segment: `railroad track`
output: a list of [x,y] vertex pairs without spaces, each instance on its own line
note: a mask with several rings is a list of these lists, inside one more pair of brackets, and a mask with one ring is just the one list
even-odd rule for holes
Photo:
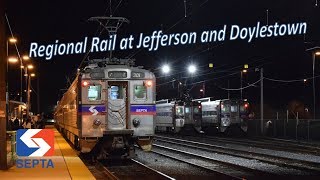
[[320,163],[316,163],[312,162],[293,159],[271,155],[264,154],[251,151],[247,151],[241,150],[234,148],[216,145],[199,142],[182,139],[180,139],[165,137],[156,136],[155,142],[161,142],[173,145],[177,145],[185,147],[190,148],[196,149],[212,153],[216,153],[236,157],[243,158],[251,160],[257,160],[261,162],[274,165],[285,168],[290,168],[299,170],[311,175],[320,175]]
[[250,139],[230,138],[216,137],[204,135],[200,137],[202,138],[216,142],[223,143],[237,144],[238,145],[251,146],[263,148],[266,148],[274,150],[278,150],[297,153],[311,154],[316,155],[320,155],[320,147],[318,146],[314,146],[303,144],[294,144],[293,142],[285,141],[280,141],[264,139],[260,139],[254,138]]
[[96,165],[97,169],[98,169],[102,170],[105,175],[105,177],[111,180],[136,179],[147,179],[168,180],[175,180],[175,178],[171,177],[144,164],[136,160],[132,159],[129,160],[125,162],[111,163],[112,164],[105,162],[98,162]]
[[231,174],[225,173],[221,171],[214,170],[207,166],[203,165],[202,165],[199,163],[197,163],[185,160],[181,158],[176,157],[162,152],[160,152],[156,150],[151,150],[151,152],[167,158],[172,159],[179,162],[185,163],[189,165],[193,166],[197,168],[204,169],[202,170],[213,172],[215,177],[213,178],[222,179],[236,179],[240,180],[241,179],[245,179],[242,177],[238,177]]
[[256,177],[270,178],[271,177],[279,177],[277,174],[268,172],[250,167],[243,166],[236,163],[229,162],[228,160],[218,160],[214,158],[196,153],[191,152],[187,151],[181,150],[167,146],[161,145],[154,143],[152,152],[180,161],[210,170],[220,174],[224,176],[224,178],[228,177],[234,179],[246,179]]

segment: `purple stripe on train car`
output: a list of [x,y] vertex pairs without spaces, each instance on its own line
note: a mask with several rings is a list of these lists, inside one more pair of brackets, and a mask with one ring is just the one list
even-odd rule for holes
[[101,115],[105,114],[106,109],[105,105],[80,105],[78,109],[78,112],[82,114],[91,115]]
[[130,110],[131,114],[134,115],[155,115],[156,113],[156,106],[154,105],[131,105]]

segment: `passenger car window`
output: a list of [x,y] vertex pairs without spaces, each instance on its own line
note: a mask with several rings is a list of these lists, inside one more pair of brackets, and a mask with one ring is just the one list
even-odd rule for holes
[[146,99],[147,97],[147,88],[145,86],[141,85],[135,85],[134,91],[134,95],[135,99]]
[[88,99],[91,101],[101,100],[101,85],[96,85],[94,86],[89,86],[88,89]]

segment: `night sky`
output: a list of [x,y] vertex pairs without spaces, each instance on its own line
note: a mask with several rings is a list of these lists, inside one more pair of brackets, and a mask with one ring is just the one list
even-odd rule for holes
[[[203,44],[199,43],[195,44],[163,47],[156,51],[152,52],[142,49],[137,49],[115,52],[115,57],[121,58],[130,57],[136,59],[136,65],[142,66],[155,72],[157,79],[157,99],[177,97],[177,89],[175,83],[170,83],[173,78],[177,79],[186,80],[192,97],[197,98],[201,96],[200,90],[204,84],[199,82],[205,81],[206,96],[211,96],[217,99],[227,98],[228,92],[224,88],[232,88],[240,88],[240,72],[245,64],[249,64],[249,72],[243,76],[243,86],[258,81],[260,74],[253,69],[263,67],[267,78],[286,80],[301,79],[312,77],[312,59],[311,52],[305,52],[306,49],[320,45],[320,2],[316,7],[316,0],[288,0],[276,1],[232,0],[228,1],[186,0],[186,10],[184,0],[163,0],[159,1],[141,0],[112,1],[112,15],[125,17],[130,20],[130,24],[124,24],[117,34],[124,37],[132,34],[137,36],[141,33],[151,34],[155,30],[161,30],[166,33],[191,32],[200,32],[204,30],[221,28],[225,24],[229,26],[235,24],[247,27],[256,25],[258,21],[264,24],[285,23],[308,22],[306,35],[263,38],[255,39],[249,43],[244,40],[217,42]],[[58,40],[62,42],[74,42],[82,40],[86,36],[93,37],[100,28],[96,23],[86,21],[91,17],[96,16],[110,15],[110,0],[85,1],[73,0],[63,0],[47,1],[33,0],[27,1],[9,0],[7,4],[7,14],[14,34],[19,39],[18,48],[22,54],[28,52],[31,42],[36,42],[40,44],[48,44]],[[43,58],[33,58],[39,80],[41,103],[41,111],[47,112],[52,110],[57,101],[68,85],[68,79],[72,82],[84,54],[74,55],[57,56],[48,62]],[[266,107],[279,112],[285,112],[289,102],[295,100],[311,108],[312,102],[312,79],[305,83],[302,81],[291,83],[264,81],[265,101]],[[20,99],[15,95],[20,91],[19,80],[20,74],[17,65],[11,65],[10,70],[10,90],[12,99]],[[247,88],[243,92],[243,97],[248,99],[254,106],[258,106],[260,99],[260,87],[257,83],[254,87]],[[198,66],[198,73],[192,78],[188,76],[186,68],[189,63],[193,63]],[[173,69],[172,75],[164,77],[159,68],[165,63],[169,63]],[[319,90],[320,81],[317,77],[316,82],[317,106],[320,106],[320,97]],[[107,57],[109,53],[90,53],[89,58]],[[240,91],[231,91],[230,98],[240,98]],[[36,112],[36,96],[33,92],[32,109]],[[320,74],[320,62],[316,61],[316,75]],[[32,85],[37,92],[37,80],[33,80]],[[15,50],[11,46],[9,54],[16,54]],[[207,63],[214,63],[214,68],[210,69]],[[106,32],[100,36],[105,37]]]

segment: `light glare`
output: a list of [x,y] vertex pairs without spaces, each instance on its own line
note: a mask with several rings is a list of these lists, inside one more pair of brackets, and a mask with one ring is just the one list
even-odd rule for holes
[[162,70],[162,72],[166,74],[170,72],[170,68],[169,65],[163,65]]
[[193,73],[192,74],[196,72],[196,68],[195,65],[189,65],[188,69],[189,73]]

